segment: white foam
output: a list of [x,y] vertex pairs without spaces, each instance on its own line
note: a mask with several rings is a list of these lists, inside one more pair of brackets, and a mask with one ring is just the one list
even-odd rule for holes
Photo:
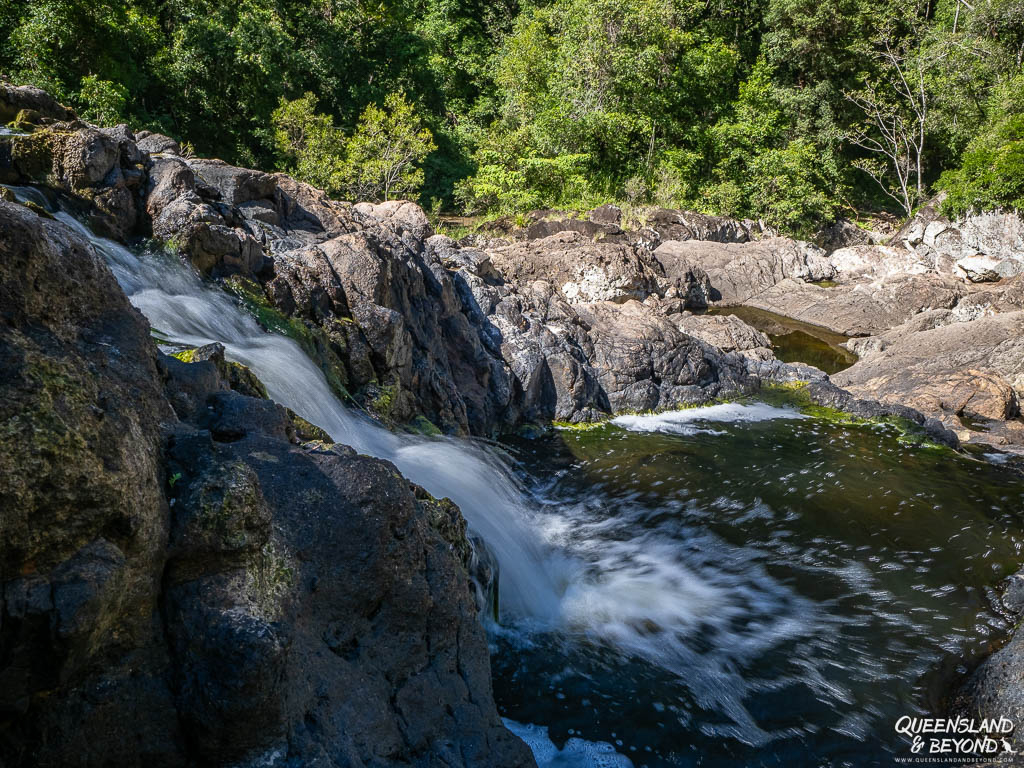
[[611,423],[627,430],[641,432],[664,432],[687,435],[703,433],[710,434],[723,434],[720,431],[697,425],[715,423],[749,423],[780,419],[803,419],[804,415],[792,409],[777,407],[761,403],[742,404],[738,403],[725,403],[708,406],[646,415],[625,415],[614,418]]
[[989,453],[982,454],[983,458],[994,464],[1005,464],[1010,460],[1011,456],[1010,454],[997,452],[991,452]]
[[606,742],[589,742],[577,737],[571,737],[560,751],[550,739],[547,727],[531,724],[522,724],[507,718],[502,719],[508,729],[522,740],[531,750],[539,768],[633,768],[633,763],[625,756],[617,752],[613,746]]

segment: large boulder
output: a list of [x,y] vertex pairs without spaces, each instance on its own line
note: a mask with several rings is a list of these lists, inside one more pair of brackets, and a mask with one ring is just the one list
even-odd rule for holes
[[86,126],[71,130],[63,123],[30,134],[0,137],[0,179],[8,183],[42,183],[64,193],[82,204],[92,226],[103,234],[122,239],[129,235],[138,223],[144,175],[143,159],[134,144],[134,138],[124,126],[106,130]]
[[62,105],[42,89],[30,85],[16,86],[6,83],[0,83],[0,124],[7,124],[18,118],[21,113],[25,113],[24,117],[30,122],[39,123],[75,120],[75,114],[71,109]]
[[1024,614],[1024,573],[1018,573],[1010,578],[1002,594],[1002,606],[1019,622],[1009,641],[981,663],[953,698],[952,709],[954,713],[970,718],[981,718],[997,720],[1007,718],[1016,725],[1008,738],[1017,753],[1024,751],[1024,731],[1018,724],[1024,721],[1024,632],[1020,631],[1019,621]]
[[738,352],[747,357],[760,360],[774,359],[771,341],[765,333],[752,327],[738,317],[731,315],[716,315],[684,313],[672,317],[677,328],[684,333],[699,339],[707,344],[724,352]]
[[570,303],[583,303],[599,301],[623,302],[632,299],[642,300],[659,289],[662,272],[658,264],[644,251],[625,244],[595,242],[574,231],[564,231],[539,240],[517,243],[489,251],[490,261],[505,279],[517,284],[524,284],[538,279],[556,285]]
[[744,221],[681,210],[657,208],[644,213],[644,222],[646,227],[654,231],[661,242],[694,240],[722,243],[742,243],[773,234],[761,223],[748,220]]
[[231,166],[222,160],[192,158],[187,161],[196,178],[219,193],[220,199],[229,205],[238,205],[246,202],[273,198],[276,188],[276,177],[259,171]]
[[862,281],[830,287],[825,287],[787,278],[746,301],[748,305],[825,328],[843,335],[865,335],[881,333],[897,326],[924,310],[953,308],[964,294],[963,284],[950,277],[935,275],[903,275],[884,280]]
[[504,729],[492,703],[486,643],[464,564],[455,552],[466,552],[466,540],[447,541],[441,532],[464,531],[465,525],[435,529],[437,502],[403,478],[391,464],[362,456],[343,446],[300,447],[254,425],[250,407],[221,407],[241,394],[215,393],[216,429],[178,428],[169,446],[169,468],[181,477],[175,485],[169,559],[165,577],[167,619],[182,726],[200,764],[244,764],[403,765],[504,766],[532,766],[529,749]]
[[130,305],[99,256],[62,225],[37,216],[24,207],[0,202],[0,424],[0,580],[3,594],[0,633],[0,753],[6,765],[180,765],[183,758],[174,699],[166,674],[170,663],[161,628],[158,600],[169,509],[162,492],[166,477],[160,455],[160,422],[173,417],[162,395],[157,359],[145,319]]

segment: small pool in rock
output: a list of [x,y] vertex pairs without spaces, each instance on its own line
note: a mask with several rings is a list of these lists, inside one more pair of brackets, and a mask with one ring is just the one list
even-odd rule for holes
[[800,362],[815,366],[829,374],[836,373],[853,365],[857,359],[856,355],[839,345],[851,338],[823,328],[752,307],[737,306],[710,309],[709,314],[733,315],[769,336],[778,359],[784,362]]

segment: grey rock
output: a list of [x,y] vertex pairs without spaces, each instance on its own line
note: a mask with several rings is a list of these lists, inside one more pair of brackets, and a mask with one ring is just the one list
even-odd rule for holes
[[75,121],[75,114],[71,109],[60,104],[44,90],[30,85],[14,86],[7,83],[0,83],[0,124],[6,124],[13,121],[22,110],[36,113],[47,121]]
[[153,155],[158,154],[181,155],[181,149],[180,144],[172,138],[158,133],[147,133],[144,137],[141,133],[137,145],[139,150]]
[[835,277],[835,269],[818,248],[809,244],[782,238],[770,238],[754,242],[726,243],[694,240],[663,242],[654,252],[654,257],[661,265],[666,276],[670,278],[697,267],[705,272],[712,288],[711,300],[725,304],[747,303],[785,279],[797,279],[803,281],[820,281]]
[[192,158],[186,161],[198,179],[218,191],[226,204],[235,205],[256,200],[273,198],[276,188],[276,180],[273,175],[254,170],[234,167],[220,160]]
[[[953,310],[936,310],[916,316],[906,323],[878,336],[850,345],[862,357],[856,364],[832,377],[837,384],[860,396],[888,402],[905,404],[939,420],[956,431],[963,441],[992,444],[1004,450],[1024,450],[1024,425],[1016,418],[1019,412],[1019,393],[1024,390],[1024,312],[1020,311],[981,316],[960,322]],[[990,422],[983,428],[972,428],[971,419]]]

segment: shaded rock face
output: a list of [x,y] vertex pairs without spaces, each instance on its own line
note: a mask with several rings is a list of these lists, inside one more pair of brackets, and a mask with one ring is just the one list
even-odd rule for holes
[[[159,382],[156,353],[148,337],[148,322],[130,306],[99,257],[62,227],[17,205],[0,202],[0,385],[3,428],[0,432],[0,580],[3,584],[0,643],[0,752],[6,765],[174,764],[180,744],[173,694],[165,675],[170,661],[162,637],[158,605],[168,506],[161,491],[165,479],[160,454],[160,422],[171,416]],[[135,710],[148,712],[145,719],[134,719]]]
[[[985,660],[971,675],[954,697],[952,705],[953,713],[974,718],[1009,718],[1017,725],[1008,739],[1017,753],[1024,749],[1024,731],[1019,724],[1024,721],[1024,635],[1018,628],[1005,645]],[[1018,621],[1024,616],[1024,571],[1011,577],[1005,586],[1002,596],[1002,603],[1007,612]]]
[[0,201],[0,359],[3,419],[0,484],[0,758],[6,766],[121,765],[532,766],[529,750],[502,726],[491,698],[487,649],[465,567],[469,555],[464,522],[453,503],[435,500],[403,478],[392,465],[325,442],[298,444],[304,426],[277,404],[241,393],[259,391],[250,375],[230,371],[216,345],[187,354],[190,364],[157,353],[144,318],[133,309],[98,256],[64,226]]

